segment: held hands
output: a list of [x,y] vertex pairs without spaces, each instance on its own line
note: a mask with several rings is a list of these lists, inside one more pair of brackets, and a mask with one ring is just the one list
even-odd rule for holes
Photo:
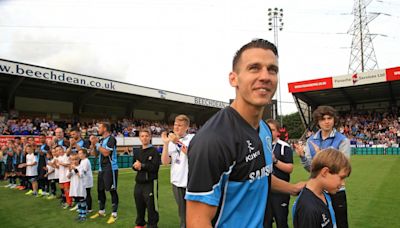
[[142,165],[140,161],[136,160],[136,161],[133,165],[133,167],[137,170],[141,170],[141,165]]
[[164,144],[168,144],[169,143],[169,139],[167,135],[167,133],[165,130],[163,133],[162,131],[161,137]]
[[185,144],[181,143],[182,147],[181,148],[181,152],[184,152],[182,153],[187,154],[188,148]]
[[297,154],[301,157],[304,157],[304,144],[303,146],[302,142],[298,142],[294,144],[294,148],[296,153]]
[[317,155],[321,150],[315,143],[311,142],[310,142],[314,149],[316,153]]
[[91,135],[89,139],[91,143],[93,146],[99,141],[97,137],[92,135]]
[[77,141],[73,138],[71,138],[69,139],[70,145],[70,147],[75,146],[76,142]]
[[177,143],[178,143],[179,139],[179,138],[176,134],[171,132],[171,133],[168,134],[167,132],[162,132],[161,137],[165,145],[166,144],[170,142]]

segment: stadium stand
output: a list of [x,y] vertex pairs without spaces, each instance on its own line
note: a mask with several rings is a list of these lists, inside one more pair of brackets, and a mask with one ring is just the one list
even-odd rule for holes
[[378,154],[396,155],[400,154],[399,146],[400,138],[399,114],[400,98],[400,67],[391,68],[353,74],[295,82],[288,84],[289,90],[292,94],[299,111],[300,117],[307,130],[303,134],[303,139],[310,136],[315,127],[312,118],[312,112],[320,105],[329,105],[334,107],[340,113],[340,122],[337,128],[340,132],[346,135],[350,140],[353,154],[367,155]]

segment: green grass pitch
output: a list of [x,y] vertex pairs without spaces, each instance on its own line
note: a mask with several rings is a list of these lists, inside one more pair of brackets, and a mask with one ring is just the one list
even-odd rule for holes
[[[400,227],[400,197],[397,193],[400,189],[400,156],[353,156],[351,160],[353,169],[352,173],[346,184],[347,192],[350,227],[394,227]],[[119,217],[116,223],[111,225],[106,224],[107,218],[92,220],[88,219],[84,224],[75,222],[76,213],[61,208],[58,200],[50,200],[25,196],[21,191],[0,187],[0,227],[69,227],[133,227],[136,214],[133,197],[134,173],[131,169],[120,169],[118,189],[120,202],[118,213]],[[159,206],[160,218],[159,227],[179,227],[177,209],[169,181],[169,167],[161,167],[159,174]],[[295,167],[291,181],[306,180],[308,175],[299,163],[299,159],[295,159]],[[96,188],[92,192],[94,210],[98,209]],[[111,208],[110,195],[108,194],[106,209],[109,216]],[[97,174],[94,174],[96,186]],[[291,223],[291,213],[288,219]],[[7,183],[1,182],[2,187]],[[290,202],[293,203],[294,197]]]

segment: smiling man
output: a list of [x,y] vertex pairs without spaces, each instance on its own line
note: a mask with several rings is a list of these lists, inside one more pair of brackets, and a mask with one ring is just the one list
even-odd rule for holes
[[293,194],[297,194],[305,184],[303,183],[293,185],[270,175],[272,171],[272,136],[267,124],[261,119],[265,107],[271,100],[276,90],[278,78],[278,53],[276,48],[272,43],[258,38],[243,46],[236,54],[233,60],[232,71],[229,76],[230,85],[235,88],[236,97],[232,105],[218,112],[203,126],[191,142],[188,153],[189,165],[189,176],[186,195],[187,205],[187,227],[263,227],[264,219],[268,196],[271,189]]

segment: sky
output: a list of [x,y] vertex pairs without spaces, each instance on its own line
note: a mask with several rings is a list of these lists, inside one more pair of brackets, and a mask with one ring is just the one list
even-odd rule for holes
[[[352,9],[354,2],[349,0],[304,0],[300,1],[280,0],[104,0],[0,0],[0,58],[11,60],[125,82],[170,91],[228,102],[235,96],[233,88],[229,86],[228,78],[234,53],[244,44],[255,38],[263,38],[274,42],[274,33],[268,30],[268,8],[282,8],[284,12],[283,20],[284,24],[283,30],[278,33],[278,40],[282,113],[287,114],[297,111],[292,96],[288,91],[287,83],[298,81],[347,74],[352,36],[347,33],[353,21]],[[369,12],[383,13],[368,24],[370,32],[379,35],[374,36],[373,43],[380,69],[400,66],[400,3],[395,0],[374,0],[366,7]]]

